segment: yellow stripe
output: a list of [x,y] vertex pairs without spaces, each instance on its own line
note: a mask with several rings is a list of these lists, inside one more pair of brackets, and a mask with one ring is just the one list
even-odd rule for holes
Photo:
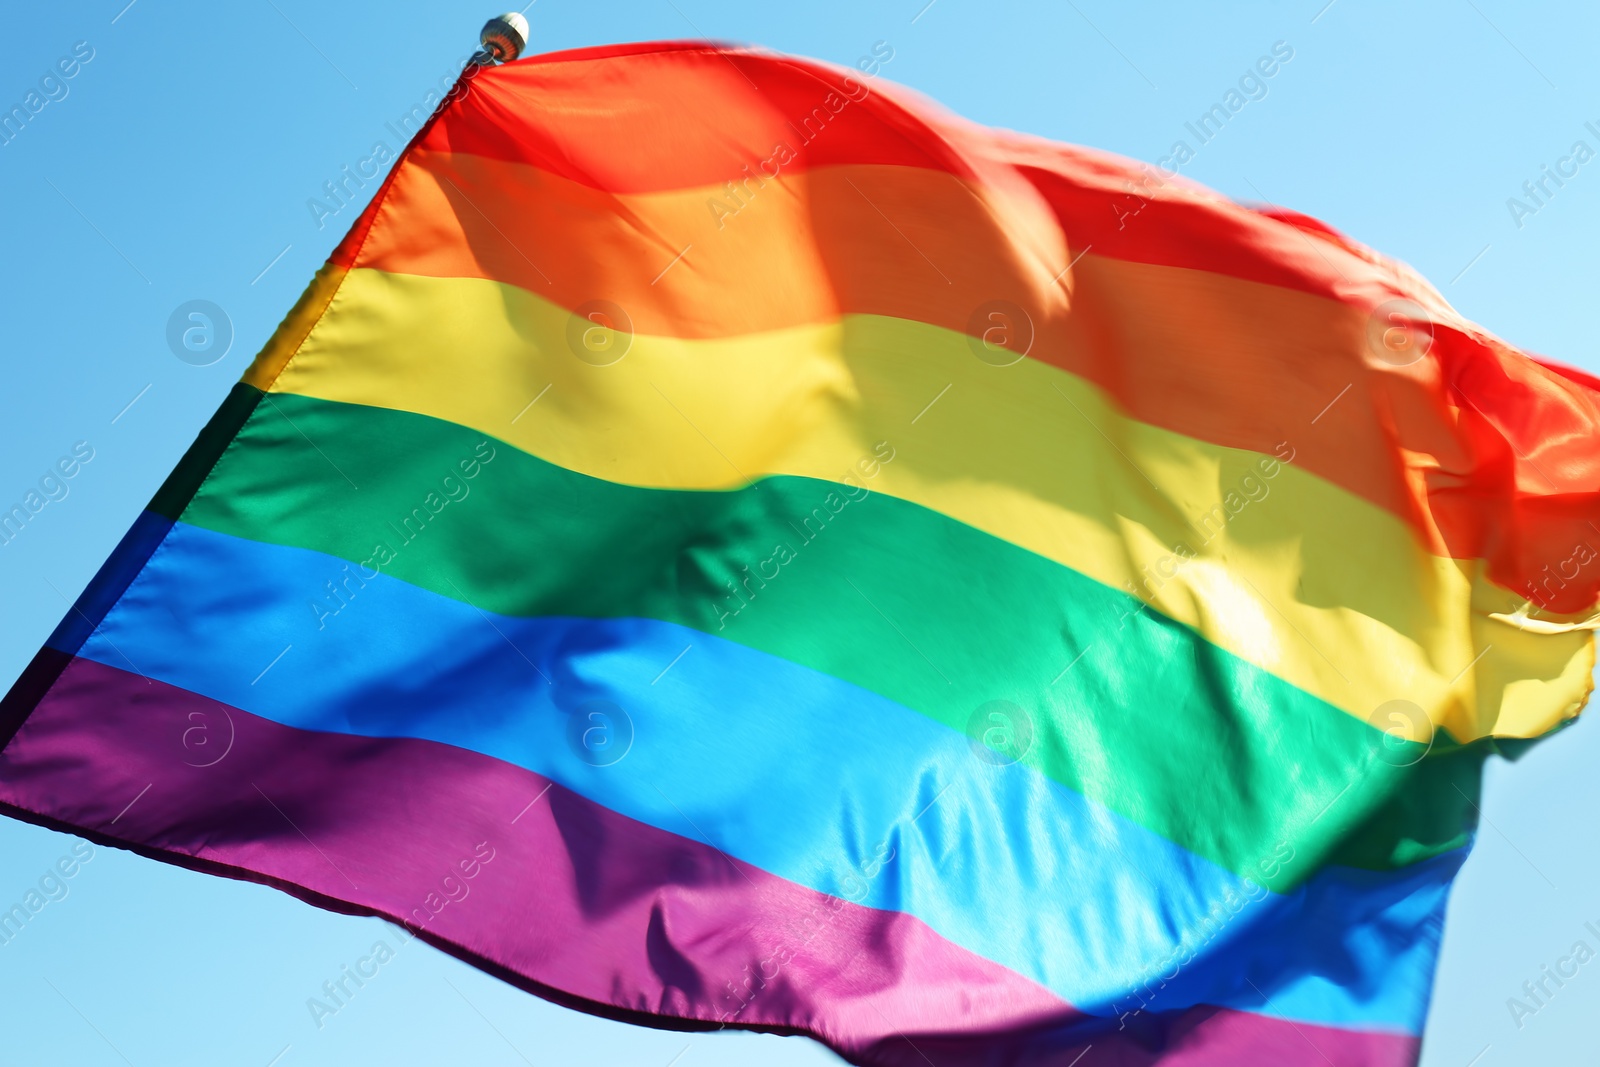
[[[1515,611],[1522,602],[1480,578],[1478,566],[1425,552],[1400,519],[1288,463],[1199,441],[1125,418],[1099,388],[1034,359],[999,368],[978,358],[966,336],[924,324],[870,316],[731,339],[689,340],[596,333],[581,337],[593,325],[516,287],[484,280],[426,278],[351,270],[326,313],[273,383],[276,359],[264,359],[245,376],[255,385],[327,399],[413,411],[479,429],[563,467],[622,484],[700,490],[726,489],[769,473],[861,481],[1039,553],[1113,587],[1126,589],[1231,652],[1365,720],[1394,700],[1411,701],[1460,741],[1486,735],[1535,736],[1577,713],[1590,688],[1594,644],[1587,634],[1537,634],[1490,615]],[[866,480],[875,444],[892,446],[896,458]],[[1385,715],[1380,723],[1425,740],[1430,728]],[[928,574],[928,582],[983,582],[983,574]]]

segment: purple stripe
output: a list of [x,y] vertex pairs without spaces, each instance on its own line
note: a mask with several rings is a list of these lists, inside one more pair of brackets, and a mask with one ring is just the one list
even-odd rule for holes
[[[725,858],[710,847],[622,817],[519,767],[466,750],[414,739],[374,739],[294,729],[130,673],[76,659],[0,757],[0,800],[104,837],[237,868],[409,924],[513,973],[613,1007],[714,1022],[735,1011],[739,1022],[798,1029],[820,1028],[844,1042],[871,1041],[898,1030],[987,1027],[1077,1015],[1042,987],[942,939],[911,916],[851,905]],[[768,979],[744,1009],[728,993],[764,971]],[[456,867],[482,843],[494,854],[469,880]],[[450,902],[445,879],[451,877],[468,895]]]
[[727,858],[710,847],[625,818],[530,772],[484,755],[425,740],[365,738],[286,727],[171,686],[87,660],[73,660],[0,757],[0,801],[21,814],[192,867],[277,886],[319,905],[403,921],[437,946],[541,995],[582,1009],[638,1022],[681,1027],[734,1026],[813,1034],[857,1062],[881,1065],[1067,1062],[1088,1046],[1079,1066],[1329,1061],[1339,1067],[1397,1067],[1415,1062],[1416,1040],[1295,1024],[1246,1013],[1205,1008],[1174,1016],[1147,1015],[1137,1031],[1086,1018],[1041,986],[946,941],[913,917],[840,901]]

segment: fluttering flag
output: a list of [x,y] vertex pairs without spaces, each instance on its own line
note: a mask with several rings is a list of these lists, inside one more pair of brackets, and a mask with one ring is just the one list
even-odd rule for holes
[[747,1028],[816,1037],[860,1065],[1404,1065],[1418,1054],[1450,882],[1473,841],[1482,764],[1574,719],[1590,692],[1600,568],[1600,382],[1519,352],[1463,319],[1422,278],[1307,217],[1233,203],[1166,170],[964,122],[876,76],[893,51],[880,45],[853,70],[751,50],[682,42],[585,49],[475,71],[442,106],[3,705],[0,798],[9,814],[199,870],[270,884],[326,908],[377,916],[537,995],[612,1018],[681,1029]]

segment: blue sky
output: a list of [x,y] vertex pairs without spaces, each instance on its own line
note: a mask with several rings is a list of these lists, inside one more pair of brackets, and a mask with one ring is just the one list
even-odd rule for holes
[[[0,102],[7,110],[36,88],[53,98],[0,151],[0,199],[6,255],[0,258],[0,504],[9,507],[76,446],[93,456],[0,556],[0,688],[11,684],[336,242],[357,209],[319,220],[307,205],[325,183],[397,139],[389,127],[459,68],[491,8],[455,3],[252,0],[206,5],[158,0],[65,2],[8,10],[0,43]],[[1313,215],[1419,268],[1466,314],[1519,345],[1600,373],[1592,323],[1595,242],[1600,233],[1600,159],[1587,163],[1534,213],[1507,205],[1582,140],[1600,150],[1600,76],[1591,60],[1600,14],[1591,4],[1456,0],[1399,5],[1362,0],[1186,5],[1083,0],[1038,4],[959,0],[785,4],[699,0],[537,0],[528,10],[537,51],[627,40],[713,36],[851,63],[884,41],[894,53],[882,72],[977,120],[1156,161],[1278,41],[1294,55],[1183,173],[1240,199],[1273,201]],[[406,945],[339,1014],[315,1026],[305,1000],[393,930],[376,921],[325,914],[267,889],[193,874],[99,848],[0,957],[4,1063],[309,1065],[360,1062],[716,1065],[837,1063],[819,1047],[800,1040],[730,1035],[688,1037],[598,1021],[542,1003],[419,944]],[[1517,763],[1491,768],[1481,836],[1454,893],[1423,1063],[1431,1067],[1592,1062],[1593,1021],[1600,1013],[1600,961],[1588,964],[1536,1015],[1514,1023],[1505,1002],[1600,921],[1599,725],[1587,720]],[[74,839],[3,820],[0,824],[0,901],[9,905],[72,851]],[[174,311],[196,299],[220,307],[232,341],[180,359],[167,337]]]

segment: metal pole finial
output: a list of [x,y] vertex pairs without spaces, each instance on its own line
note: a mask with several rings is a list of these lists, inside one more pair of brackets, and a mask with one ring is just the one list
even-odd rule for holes
[[529,25],[524,16],[517,12],[509,12],[490,19],[480,31],[480,39],[483,49],[479,54],[481,65],[488,65],[495,62],[504,63],[517,59],[527,45],[530,36]]

